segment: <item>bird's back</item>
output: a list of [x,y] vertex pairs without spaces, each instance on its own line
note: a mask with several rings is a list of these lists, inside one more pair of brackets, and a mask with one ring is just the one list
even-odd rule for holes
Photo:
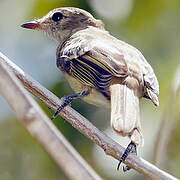
[[[107,31],[102,30],[92,27],[91,27],[84,30],[82,30],[74,34],[62,45],[58,48],[57,53],[57,57],[62,56],[67,56],[73,61],[76,59],[80,59],[80,57],[83,62],[83,58],[89,60],[109,73],[113,76],[122,78],[126,77],[131,76],[138,80],[140,86],[144,87],[143,88],[142,96],[151,99],[154,104],[157,105],[159,104],[158,100],[159,88],[158,82],[156,77],[152,68],[146,60],[139,50],[128,44],[111,36]],[[133,84],[131,83],[128,85],[130,86]]]

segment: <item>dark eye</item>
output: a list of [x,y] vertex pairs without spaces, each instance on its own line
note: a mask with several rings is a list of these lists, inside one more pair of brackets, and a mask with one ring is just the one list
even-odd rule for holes
[[56,22],[60,21],[63,17],[63,14],[59,12],[57,12],[53,14],[52,19],[52,20]]

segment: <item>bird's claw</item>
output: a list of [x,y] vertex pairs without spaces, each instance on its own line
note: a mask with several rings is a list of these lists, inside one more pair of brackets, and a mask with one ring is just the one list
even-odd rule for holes
[[[136,145],[131,141],[130,143],[125,150],[123,154],[124,155],[122,155],[117,167],[117,170],[119,170],[121,163],[125,161],[128,155],[131,153],[137,154],[136,147]],[[123,171],[125,172],[131,169],[131,167],[127,166],[123,166]]]

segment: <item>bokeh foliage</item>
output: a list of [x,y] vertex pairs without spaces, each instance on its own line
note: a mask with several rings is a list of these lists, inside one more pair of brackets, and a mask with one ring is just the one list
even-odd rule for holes
[[[31,19],[43,16],[51,9],[59,7],[65,7],[69,6],[82,8],[90,12],[95,16],[104,21],[107,29],[115,36],[131,44],[140,49],[153,67],[158,77],[160,84],[160,103],[161,105],[158,110],[158,115],[152,115],[152,120],[156,127],[156,122],[160,120],[164,111],[164,107],[167,106],[168,98],[172,92],[171,91],[177,66],[179,65],[180,53],[179,49],[180,45],[180,0],[158,0],[132,0],[133,4],[133,7],[129,15],[123,19],[106,19],[99,13],[93,9],[89,0],[37,0],[32,3],[31,10],[27,12],[26,17],[27,19]],[[50,180],[61,179],[67,179],[47,154],[27,132],[21,124],[13,117],[9,117],[4,121],[0,121],[0,180],[23,179],[35,180],[41,178]],[[93,144],[70,125],[58,116],[53,122],[66,137],[81,154],[97,171],[101,175],[107,179],[111,179],[110,174],[108,177],[107,172],[103,172],[103,168],[98,167],[95,160],[92,157]],[[179,139],[180,135],[179,124],[179,116],[180,118],[179,107],[175,109],[176,115],[176,121],[174,131],[173,129],[168,148],[168,154],[166,170],[171,173],[180,178],[179,166],[180,162]],[[99,109],[79,100],[72,102],[73,107],[82,114],[89,119],[102,130],[109,126],[109,117],[106,113],[95,116]],[[72,93],[72,91],[63,77],[54,81],[53,86],[48,88],[59,97]],[[143,109],[144,109],[151,114],[153,105],[146,100],[142,102]],[[40,102],[39,103],[50,118],[54,112]],[[133,179],[143,179],[143,177],[136,174]],[[127,175],[123,175],[123,179],[129,179]],[[7,10],[6,16],[10,15]],[[18,2],[23,0],[14,0]],[[16,29],[12,29],[12,31],[16,31]],[[105,154],[103,159],[106,159]],[[119,6],[124,5],[120,3]],[[145,142],[145,144],[151,142]],[[7,21],[6,23],[11,23]]]

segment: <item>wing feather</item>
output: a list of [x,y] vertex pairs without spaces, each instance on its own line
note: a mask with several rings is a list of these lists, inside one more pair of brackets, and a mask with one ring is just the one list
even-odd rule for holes
[[67,57],[70,59],[71,71],[71,75],[83,83],[89,86],[98,88],[103,91],[107,89],[112,76],[123,77],[132,76],[137,79],[140,84],[144,87],[144,96],[152,100],[155,105],[158,105],[158,101],[159,87],[157,79],[152,68],[142,55],[137,49],[122,41],[118,40],[107,34],[102,35],[102,32],[95,39],[93,33],[85,33],[83,34],[77,34],[73,36],[57,49],[57,57]]
[[75,59],[75,57],[71,62],[71,75],[73,76],[83,83],[91,87],[95,87],[101,89],[99,90],[103,90],[107,88],[111,79],[112,75],[107,71],[88,60],[83,57],[79,57]]

